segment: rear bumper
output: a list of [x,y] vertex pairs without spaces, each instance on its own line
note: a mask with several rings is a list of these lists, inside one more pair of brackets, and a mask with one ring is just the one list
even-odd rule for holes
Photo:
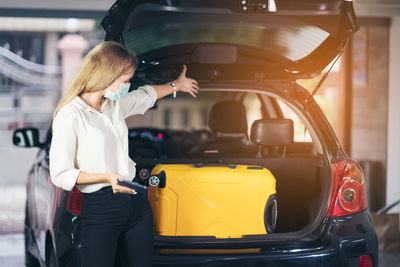
[[230,254],[195,254],[191,253],[179,254],[155,254],[153,260],[153,266],[261,266],[274,266],[277,264],[280,266],[358,266],[360,256],[368,254],[372,257],[373,262],[373,266],[378,266],[378,244],[374,226],[368,212],[366,211],[354,215],[336,218],[331,221],[325,235],[317,241],[309,242],[301,242],[286,244],[285,248],[273,247],[267,244],[261,248],[260,252],[252,253]]

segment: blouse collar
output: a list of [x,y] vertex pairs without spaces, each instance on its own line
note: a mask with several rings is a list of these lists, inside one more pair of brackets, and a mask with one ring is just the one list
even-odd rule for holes
[[76,96],[74,100],[79,106],[87,111],[96,112],[103,112],[104,108],[104,106],[108,101],[107,97],[101,106],[100,111],[99,111],[87,104],[81,97],[77,96]]

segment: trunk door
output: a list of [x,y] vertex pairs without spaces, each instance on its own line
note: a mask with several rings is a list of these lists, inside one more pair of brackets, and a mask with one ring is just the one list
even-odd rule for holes
[[[335,0],[321,1],[317,0],[293,1],[286,0],[232,1],[217,1],[199,0],[179,1],[167,0],[149,1],[116,1],[101,23],[107,33],[106,39],[123,42],[128,48],[136,52],[143,63],[138,70],[165,64],[194,64],[223,66],[232,71],[241,67],[261,69],[274,77],[295,79],[315,77],[342,51],[351,35],[358,29],[351,1]],[[241,71],[231,76],[238,78],[247,79],[246,72]]]

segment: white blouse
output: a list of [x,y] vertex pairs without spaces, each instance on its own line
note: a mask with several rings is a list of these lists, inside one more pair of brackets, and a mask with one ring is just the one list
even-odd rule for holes
[[[101,108],[101,113],[89,105],[78,96],[59,110],[53,121],[53,131],[51,145],[49,153],[49,167],[51,180],[57,186],[69,191],[74,187],[80,171],[95,173],[113,172],[130,179],[135,177],[136,163],[130,159],[128,151],[128,129],[124,118],[137,114],[143,114],[147,110],[152,107],[157,99],[157,93],[151,85],[144,85],[129,93],[119,100],[112,100],[106,99]],[[81,192],[88,193],[94,192],[111,184],[107,183],[96,183],[92,184],[80,184],[76,185]]]

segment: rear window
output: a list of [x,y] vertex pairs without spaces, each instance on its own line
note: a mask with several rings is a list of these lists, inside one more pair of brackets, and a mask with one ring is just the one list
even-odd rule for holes
[[[196,99],[187,94],[179,94],[177,98],[173,99],[169,96],[158,100],[155,108],[149,110],[143,115],[137,115],[127,118],[127,125],[130,129],[130,152],[134,157],[139,156],[146,158],[158,158],[161,154],[170,159],[183,158],[187,159],[202,156],[203,151],[212,151],[216,149],[206,149],[209,147],[214,148],[215,143],[222,142],[215,156],[220,157],[228,156],[255,157],[258,152],[258,146],[250,140],[251,127],[255,120],[268,117],[268,106],[273,103],[263,101],[262,95],[254,92],[222,90],[200,90]],[[291,107],[280,100],[276,99],[278,105],[270,107],[274,109],[279,107],[284,118],[292,120],[294,125],[294,144],[288,148],[288,153],[304,153],[313,154],[313,141],[307,129],[297,113],[293,111]],[[241,112],[230,113],[220,109],[216,114],[211,112],[214,106],[223,102],[233,102],[240,102],[243,107],[244,117],[239,116]],[[220,120],[222,112],[227,114],[221,123],[225,131],[212,129],[211,116],[217,116]],[[235,126],[233,132],[225,127],[231,129],[232,125],[241,125],[247,122],[247,131],[240,130]]]
[[280,100],[276,100],[282,112],[284,118],[293,120],[294,132],[294,141],[297,142],[312,142],[312,140],[309,132],[305,126],[304,124],[293,110],[286,104]]
[[[155,127],[174,130],[195,130],[208,128],[209,113],[211,109],[216,103],[224,101],[235,101],[237,98],[237,92],[207,91],[200,91],[196,99],[187,94],[178,94],[177,98],[173,100],[170,96],[158,100],[156,109],[150,109],[149,111],[152,115],[152,121],[149,125],[147,120],[135,120],[136,126],[143,127]],[[143,115],[139,115],[135,117],[143,117]]]
[[139,54],[164,47],[176,45],[196,43],[215,43],[234,44],[254,47],[268,51],[268,53],[294,61],[300,60],[308,55],[324,42],[329,37],[329,33],[315,26],[309,25],[303,22],[289,18],[273,16],[256,15],[248,16],[241,14],[229,15],[231,14],[190,14],[178,15],[168,15],[157,18],[148,23],[137,25],[133,28],[129,29],[123,33],[125,44],[128,48]]

